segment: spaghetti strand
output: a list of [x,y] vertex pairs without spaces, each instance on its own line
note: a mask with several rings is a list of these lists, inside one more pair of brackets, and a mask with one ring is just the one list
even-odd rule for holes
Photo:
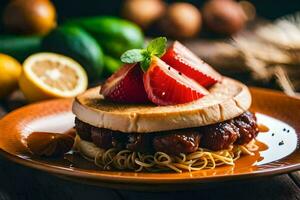
[[[168,171],[172,170],[180,173],[183,171],[196,171],[204,169],[213,169],[218,166],[225,165],[233,166],[236,160],[240,158],[241,155],[254,155],[253,151],[258,150],[258,146],[253,141],[246,145],[240,145],[232,147],[227,150],[215,151],[211,151],[207,149],[200,148],[195,152],[188,154],[170,155],[163,152],[157,152],[152,155],[150,154],[144,154],[137,152],[133,152],[129,150],[120,150],[113,148],[103,151],[101,148],[96,154],[93,160],[96,165],[102,169],[107,170],[113,169],[122,170],[133,170],[137,172],[144,171],[153,171],[157,172],[164,171]],[[81,151],[81,149],[77,148],[80,154],[84,155]],[[91,157],[87,159],[91,161]]]

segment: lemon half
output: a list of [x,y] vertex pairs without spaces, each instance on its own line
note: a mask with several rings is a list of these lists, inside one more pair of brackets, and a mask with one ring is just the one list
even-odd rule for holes
[[54,98],[68,98],[76,96],[86,90],[88,84],[88,80],[87,75],[81,65],[72,59],[68,57],[61,55],[53,53],[37,53],[29,57],[25,60],[23,66],[23,70],[19,82],[20,87],[26,98],[31,102]]

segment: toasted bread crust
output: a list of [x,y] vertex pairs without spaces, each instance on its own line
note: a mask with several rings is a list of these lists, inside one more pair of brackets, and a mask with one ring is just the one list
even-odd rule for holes
[[248,110],[251,104],[251,96],[247,86],[235,80],[224,77],[221,83],[217,83],[209,90],[210,94],[194,102],[184,104],[168,106],[158,106],[151,104],[144,105],[130,104],[122,104],[105,101],[103,97],[99,95],[100,87],[93,88],[78,96],[76,98],[73,103],[73,112],[80,120],[96,127],[109,129],[119,131],[126,133],[131,133],[135,132],[140,133],[147,133],[170,130],[187,128],[203,126],[231,119],[239,115]]

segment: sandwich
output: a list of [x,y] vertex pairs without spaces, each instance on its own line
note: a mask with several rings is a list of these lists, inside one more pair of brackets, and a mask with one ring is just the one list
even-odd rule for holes
[[162,37],[152,40],[145,49],[137,49],[126,51],[120,58],[125,65],[109,78],[100,86],[90,89],[75,98],[72,109],[76,117],[75,121],[76,137],[75,148],[86,159],[92,161],[103,170],[144,171],[159,172],[172,170],[178,172],[211,169],[223,165],[234,165],[236,160],[245,155],[253,155],[258,149],[255,140],[258,130],[255,114],[248,111],[251,105],[251,95],[247,86],[233,79],[223,76],[177,41],[172,44],[167,49],[166,38]]

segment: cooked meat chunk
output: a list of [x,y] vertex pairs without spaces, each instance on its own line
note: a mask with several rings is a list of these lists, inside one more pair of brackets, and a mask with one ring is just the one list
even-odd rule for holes
[[91,136],[93,143],[97,146],[101,148],[107,149],[112,147],[112,131],[110,131],[107,129],[101,129],[94,127],[91,130]]
[[258,129],[255,115],[252,113],[247,111],[239,116],[231,120],[204,127],[200,127],[200,131],[203,135],[200,146],[206,148],[217,151],[218,150],[227,149],[231,145],[235,143],[238,144],[244,144],[248,143],[258,135]]
[[239,136],[237,127],[235,126],[231,120],[229,121],[223,122],[216,124],[204,127],[201,127],[199,130],[202,135],[200,146],[208,149],[216,151],[220,150],[227,149],[237,140],[238,136]]
[[75,128],[78,135],[79,135],[81,139],[89,141],[92,141],[91,136],[91,128],[94,127],[82,121],[77,118],[75,118]]
[[126,140],[127,139],[127,135],[123,133],[115,131],[109,130],[110,129],[92,127],[91,130],[91,136],[93,143],[97,146],[101,148],[106,149],[114,147],[117,148],[121,148]]
[[153,151],[152,143],[153,137],[153,135],[149,134],[129,134],[128,138],[128,142],[126,146],[126,148],[132,151],[140,152],[144,153]]
[[81,139],[91,141],[99,147],[106,149],[113,147],[123,149],[128,149],[132,151],[140,152],[144,153],[148,152],[159,151],[170,154],[189,153],[195,152],[200,147],[201,147],[216,151],[220,150],[227,149],[233,144],[244,144],[248,143],[258,135],[258,129],[255,114],[248,112],[246,112],[241,115],[231,120],[203,127],[195,128],[160,132],[147,134],[133,133],[124,133],[103,128],[98,128],[81,121],[76,118],[75,121],[75,128]]
[[257,136],[258,132],[259,132],[256,120],[256,115],[250,112],[246,112],[234,119],[234,123],[237,128],[238,128],[239,132],[239,136],[237,140],[236,141],[237,144],[246,144],[248,143]]
[[[173,133],[161,136],[156,136],[153,141],[154,149],[157,151],[159,151],[170,154],[189,153],[193,152],[197,150],[199,146],[201,135],[199,134],[195,131],[194,130],[185,132],[182,130],[178,130],[180,131],[175,131],[178,133]],[[183,131],[183,133],[179,132]]]

